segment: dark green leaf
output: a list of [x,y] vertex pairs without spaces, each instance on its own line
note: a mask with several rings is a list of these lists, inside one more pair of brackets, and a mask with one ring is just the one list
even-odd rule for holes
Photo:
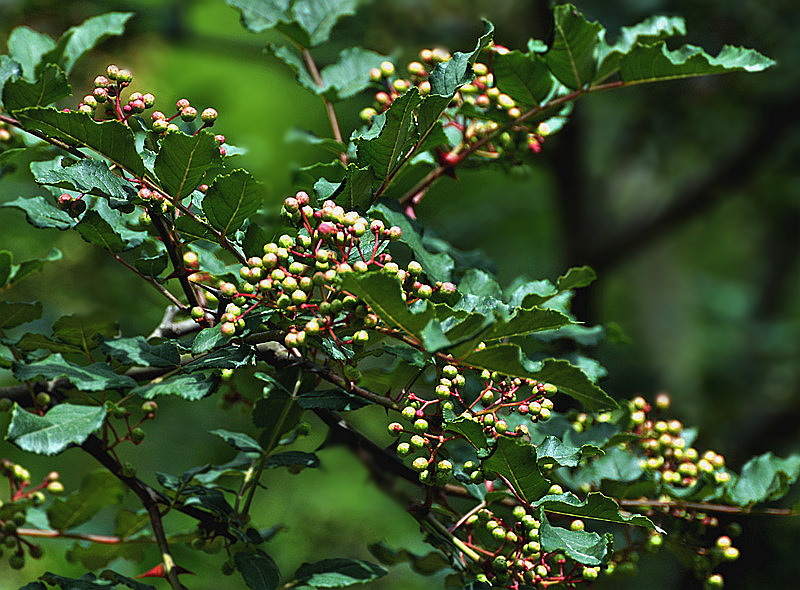
[[652,43],[661,39],[686,34],[685,21],[680,17],[653,16],[632,27],[622,27],[615,45],[601,44],[598,49],[598,60],[600,64],[596,78],[600,82],[618,70],[621,59],[637,44]]
[[522,441],[505,437],[499,437],[494,451],[482,464],[483,469],[496,473],[506,479],[514,488],[517,493],[528,503],[535,501],[544,495],[550,487],[549,481],[544,478],[539,469],[537,461],[537,455],[535,447]]
[[159,395],[174,395],[192,401],[201,399],[211,394],[216,388],[219,382],[219,378],[213,375],[205,375],[201,373],[192,373],[191,375],[179,374],[166,379],[158,378],[146,384],[141,385],[132,390],[131,394],[136,394],[145,399],[151,399]]
[[269,555],[259,549],[255,551],[243,551],[239,552],[234,555],[234,561],[248,588],[252,590],[275,590],[279,587],[280,581],[280,572],[278,567]]
[[519,103],[530,106],[537,105],[550,95],[554,85],[554,81],[542,57],[536,54],[526,55],[516,50],[505,54],[496,53],[493,58],[493,74],[495,78],[495,85],[503,92]]
[[341,588],[356,584],[363,584],[379,578],[387,574],[387,570],[380,566],[366,561],[351,559],[337,558],[335,559],[327,559],[314,563],[305,563],[295,572],[294,579],[299,582],[317,588]]
[[44,56],[44,62],[58,63],[69,74],[76,62],[88,51],[110,36],[121,35],[124,31],[125,22],[133,16],[132,12],[123,13],[117,12],[112,12],[90,18],[79,25],[70,28],[62,35],[55,47]]
[[145,171],[143,162],[136,149],[132,129],[117,121],[95,122],[90,115],[77,112],[62,112],[49,107],[30,107],[17,112],[18,118],[26,128],[37,129],[51,136],[63,139],[68,143],[91,148],[116,164],[121,166],[138,177],[143,176]]
[[[564,442],[555,436],[547,436],[537,446],[537,456],[540,463],[543,461],[552,461],[562,466],[576,467],[583,456],[582,446],[574,446]],[[602,454],[602,451],[596,447],[588,447],[588,449],[595,449],[599,452],[591,452],[587,454]]]
[[21,66],[23,76],[29,80],[33,80],[35,76],[35,68],[40,62],[43,55],[52,49],[55,45],[54,41],[49,37],[43,34],[37,32],[27,27],[22,26],[14,29],[9,36],[7,43],[10,57]]
[[147,585],[125,576],[119,574],[111,570],[105,570],[100,574],[100,578],[104,580],[108,580],[118,585],[122,585],[133,590],[155,590],[153,586]]
[[167,253],[166,252],[153,256],[149,256],[145,255],[135,260],[134,263],[135,268],[140,272],[150,277],[158,277],[167,268],[169,259]]
[[59,99],[71,95],[71,88],[63,71],[57,65],[49,64],[44,68],[35,82],[30,82],[22,78],[6,82],[2,90],[3,104],[6,110],[12,112],[25,107],[42,106],[47,106]]
[[464,436],[467,441],[478,451],[479,455],[488,451],[489,447],[486,437],[483,431],[483,426],[477,422],[467,418],[460,417],[450,421],[443,423],[443,430],[456,432]]
[[120,252],[130,247],[126,242],[102,216],[96,210],[88,210],[75,228],[84,240],[92,244],[97,245],[115,253]]
[[85,366],[81,366],[65,360],[59,352],[42,360],[28,364],[15,362],[13,366],[13,374],[19,381],[25,381],[37,378],[54,379],[65,377],[78,389],[82,391],[100,391],[108,389],[119,389],[133,387],[137,384],[131,377],[115,373],[109,366],[103,363],[95,363]]
[[658,529],[648,518],[641,515],[622,514],[618,504],[612,499],[598,492],[590,492],[583,501],[571,493],[545,496],[532,504],[532,508],[543,507],[547,512],[623,524],[640,526],[651,529]]
[[202,202],[204,212],[211,225],[225,235],[231,234],[240,227],[247,218],[258,210],[262,203],[262,188],[245,170],[238,169],[227,175],[217,177],[209,188]]
[[375,178],[374,173],[370,167],[358,167],[356,164],[352,163],[347,167],[345,180],[340,192],[336,199],[336,201],[348,209],[354,209],[363,210],[367,208],[372,197],[372,186]]
[[72,344],[68,344],[61,341],[50,338],[42,334],[25,333],[16,345],[17,349],[26,351],[39,350],[48,350],[52,352],[73,353],[83,353],[84,351],[82,347]]
[[584,531],[574,531],[551,526],[545,515],[544,509],[540,509],[540,519],[539,538],[543,552],[549,552],[561,551],[579,563],[589,566],[597,566],[604,562],[608,553],[608,538],[600,537],[597,533]]
[[262,447],[253,439],[249,435],[242,433],[229,431],[222,429],[217,429],[209,432],[209,433],[220,437],[228,444],[239,451],[246,452],[254,452],[259,453],[263,452]]
[[195,338],[192,345],[192,354],[201,354],[209,351],[221,343],[226,342],[227,338],[221,332],[219,323],[218,325],[211,328],[207,328],[200,331]]
[[709,55],[701,48],[690,45],[686,45],[674,51],[669,50],[665,42],[661,41],[655,44],[635,46],[620,62],[620,73],[623,81],[641,83],[739,71],[758,72],[773,66],[775,62],[754,50],[725,45],[716,57]]
[[386,57],[374,52],[358,47],[351,47],[343,50],[340,54],[337,62],[327,66],[319,73],[325,85],[318,90],[330,100],[342,100],[353,96],[369,87],[371,83],[370,78],[370,69],[379,68],[381,63],[387,59]]
[[[77,540],[66,552],[66,560],[71,563],[79,563],[86,569],[95,570],[107,566],[110,562],[120,558],[139,563],[144,557],[145,551],[153,545],[146,539],[124,542],[122,543],[107,544],[95,543],[85,544]],[[154,590],[152,586],[141,585],[142,587]],[[100,586],[107,589],[113,587],[108,585]]]
[[[357,0],[295,0],[292,5],[291,12],[291,18],[300,28],[293,27],[289,30],[283,28],[283,31],[291,36],[302,45],[308,47],[313,47],[328,40],[331,31],[335,25],[342,17],[354,14],[357,6]],[[267,1],[271,4],[272,0]]]
[[237,9],[241,14],[241,20],[243,25],[252,32],[261,32],[275,26],[280,22],[290,22],[290,17],[288,11],[291,0],[226,0],[227,4]]
[[[469,53],[455,52],[449,60],[438,64],[430,74],[429,79],[431,86],[431,96],[452,97],[460,87],[472,81],[474,75],[472,68],[480,52],[490,44],[493,37],[494,27],[489,21],[484,21],[484,33],[478,40],[474,50]],[[419,126],[426,128],[431,125],[433,120],[439,119],[437,114],[432,120],[431,116],[436,109],[427,114],[428,123],[421,122]],[[446,102],[439,112],[447,107]],[[431,101],[436,103],[438,109],[439,101]]]
[[99,337],[108,338],[116,337],[119,332],[119,326],[114,322],[98,321],[89,316],[75,315],[63,316],[56,321],[53,326],[53,335],[63,342],[79,346],[85,350],[93,348],[99,343]]
[[44,258],[35,258],[21,262],[13,271],[10,279],[12,283],[16,283],[29,274],[39,271],[43,267],[45,263],[60,260],[62,257],[62,252],[56,248],[52,248]]
[[557,79],[570,89],[578,89],[592,81],[597,71],[596,53],[604,30],[600,23],[589,23],[572,4],[566,4],[554,7],[554,15],[555,37],[552,46],[545,55],[546,62],[552,73]]
[[171,197],[180,199],[192,193],[201,182],[206,172],[213,167],[221,166],[221,157],[218,143],[211,132],[204,130],[193,136],[177,131],[167,133],[162,141],[154,166],[155,171],[164,188]]
[[431,575],[451,566],[448,559],[438,551],[432,551],[423,555],[416,554],[404,549],[397,550],[390,547],[383,542],[368,545],[369,552],[383,564],[390,565],[396,565],[400,563],[408,562],[414,571],[423,575]]
[[15,207],[20,209],[25,212],[28,223],[38,228],[52,228],[63,230],[70,228],[77,222],[66,213],[59,209],[43,197],[38,196],[28,198],[20,197],[12,201],[2,204],[3,207]]
[[348,411],[355,410],[370,404],[365,399],[350,393],[342,389],[331,389],[329,390],[313,391],[305,393],[297,398],[297,402],[302,408],[309,409],[323,409],[339,411]]
[[419,225],[402,213],[394,210],[385,204],[379,203],[372,207],[368,212],[369,216],[383,220],[387,226],[399,226],[402,231],[401,241],[411,249],[414,257],[422,266],[427,275],[434,281],[449,281],[454,265],[452,258],[445,253],[434,254],[428,251],[423,244]]
[[301,53],[293,46],[270,43],[267,46],[266,50],[284,63],[295,73],[297,81],[303,86],[315,93],[319,91],[319,87],[314,81],[306,69]]
[[56,585],[63,590],[96,590],[103,589],[107,590],[112,587],[109,583],[100,580],[92,573],[88,573],[76,579],[57,575],[50,572],[47,572],[39,578],[51,585]]
[[131,184],[109,170],[108,166],[102,161],[91,159],[81,160],[69,166],[61,166],[62,158],[57,158],[49,169],[39,166],[32,166],[31,170],[36,180],[39,184],[55,186],[62,188],[74,190],[81,193],[88,193],[108,199],[110,206],[116,208],[129,204],[136,194],[136,190]]
[[419,138],[416,124],[415,111],[422,101],[418,90],[414,87],[398,98],[393,101],[389,109],[373,118],[373,123],[367,133],[358,140],[357,154],[359,162],[371,166],[379,179],[386,179],[409,150]]
[[1,288],[7,285],[12,274],[13,254],[9,251],[3,249],[0,253],[0,288]]
[[80,488],[65,498],[55,498],[47,511],[48,520],[51,527],[60,531],[67,531],[87,522],[100,510],[109,505],[121,503],[127,490],[126,486],[117,478],[106,469],[100,469],[91,472],[83,477]]
[[[2,97],[4,87],[8,80],[16,76],[20,76],[22,74],[22,70],[20,64],[16,62],[6,55],[0,55],[0,97]],[[7,150],[1,153],[5,153],[11,150]]]
[[27,412],[15,403],[6,439],[26,451],[46,455],[58,454],[72,444],[82,444],[90,435],[101,427],[106,415],[106,406],[81,406],[64,403],[55,406],[43,417]]
[[595,272],[588,266],[570,268],[566,275],[559,277],[557,284],[558,291],[570,290],[587,286],[593,282],[597,277]]
[[267,450],[274,448],[281,436],[296,426],[304,410],[281,385],[268,390],[266,397],[258,400],[253,411],[252,418],[255,426],[264,430],[259,440],[263,447]]
[[288,452],[279,453],[272,455],[267,459],[266,465],[268,468],[285,467],[306,467],[315,468],[320,466],[320,459],[313,453],[297,451],[286,451]]
[[38,302],[31,303],[19,302],[12,303],[4,301],[0,301],[0,332],[4,329],[13,328],[25,323],[38,319],[42,314],[42,304]]
[[181,235],[181,237],[189,241],[193,241],[198,239],[202,239],[211,241],[215,239],[213,232],[205,225],[199,222],[194,218],[187,215],[182,215],[175,220],[175,228]]
[[800,473],[800,456],[793,455],[785,459],[774,456],[771,452],[753,458],[745,464],[740,475],[732,480],[727,489],[727,493],[732,502],[740,506],[748,506],[761,502],[776,500],[784,496],[792,484],[796,482]]
[[233,345],[216,350],[198,358],[185,365],[184,370],[188,373],[212,368],[217,369],[222,369],[227,368],[231,369],[239,367],[247,363],[251,358],[253,353],[250,347],[246,345],[234,346]]
[[125,364],[155,367],[173,367],[180,364],[180,355],[175,344],[170,342],[154,345],[150,344],[143,336],[102,341],[100,348],[105,354]]

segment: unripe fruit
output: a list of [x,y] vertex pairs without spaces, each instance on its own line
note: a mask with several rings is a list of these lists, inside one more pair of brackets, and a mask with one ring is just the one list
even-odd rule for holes
[[60,494],[64,492],[64,488],[63,484],[59,481],[51,481],[46,488],[48,492],[54,495]]
[[393,436],[399,436],[403,431],[403,426],[397,422],[393,422],[388,425],[388,432]]
[[380,72],[383,76],[388,77],[393,75],[395,71],[394,64],[388,61],[385,61],[380,64]]
[[413,435],[410,440],[410,445],[416,449],[424,448],[426,441],[426,439],[419,435]]
[[9,559],[9,567],[15,570],[19,570],[23,568],[25,564],[25,560],[23,555],[14,554]]
[[411,450],[411,445],[407,442],[398,443],[396,451],[399,456],[405,456],[409,454]]
[[724,581],[723,577],[719,574],[713,574],[707,578],[706,582],[706,586],[710,588],[718,589],[724,587]]
[[418,471],[422,471],[428,468],[429,461],[424,457],[417,457],[412,463],[412,468]]
[[369,339],[369,333],[364,330],[360,330],[355,332],[353,336],[353,342],[361,344],[366,344]]
[[201,120],[205,123],[213,123],[217,119],[218,115],[217,111],[212,108],[207,108],[202,111],[201,116]]
[[183,121],[189,122],[194,120],[197,116],[197,111],[194,107],[188,106],[181,110],[180,116]]
[[570,530],[575,531],[583,531],[585,528],[585,524],[582,520],[578,519],[571,521],[570,528]]
[[132,429],[130,433],[130,438],[132,442],[136,444],[140,443],[144,440],[145,436],[145,431],[142,429],[137,427]]
[[36,405],[43,408],[49,406],[51,402],[51,397],[47,392],[41,392],[36,395]]
[[424,418],[420,418],[414,421],[414,429],[418,432],[424,433],[428,430],[429,426],[428,422]]
[[221,332],[224,336],[229,337],[233,336],[236,332],[236,328],[234,324],[230,322],[223,322],[220,327]]

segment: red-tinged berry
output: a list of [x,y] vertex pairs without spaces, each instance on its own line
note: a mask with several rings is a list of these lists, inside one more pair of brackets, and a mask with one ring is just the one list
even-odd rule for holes
[[197,116],[197,111],[193,106],[188,106],[180,110],[180,117],[183,121],[190,122],[194,120]]
[[208,124],[212,124],[217,120],[218,114],[216,110],[212,108],[207,108],[202,111],[201,116],[202,122]]
[[236,334],[236,328],[233,322],[223,322],[220,327],[221,332],[223,336],[230,337]]

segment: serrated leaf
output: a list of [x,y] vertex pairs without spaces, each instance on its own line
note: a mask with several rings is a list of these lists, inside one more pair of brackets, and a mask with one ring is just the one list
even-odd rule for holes
[[598,492],[590,492],[583,501],[570,492],[561,494],[544,496],[532,504],[532,509],[542,507],[548,512],[602,521],[639,526],[654,530],[662,531],[647,518],[641,515],[622,514],[618,504],[612,499]]
[[241,574],[248,588],[252,590],[276,590],[280,584],[280,572],[277,565],[271,557],[261,550],[257,550],[253,552],[247,551],[238,552],[234,556],[234,563]]
[[504,343],[493,345],[466,355],[462,360],[466,364],[473,367],[484,369],[515,377],[536,379],[540,381],[554,384],[563,393],[581,402],[588,411],[598,411],[617,407],[616,402],[597,386],[579,369],[566,361],[557,359],[549,359],[539,362],[533,362],[526,358],[517,344]]
[[74,314],[60,317],[53,325],[53,336],[64,342],[78,346],[85,350],[89,350],[95,347],[99,342],[99,337],[112,338],[118,335],[119,329],[118,325],[114,322],[99,321],[87,316]]
[[245,365],[252,358],[253,352],[249,346],[243,344],[239,346],[230,346],[218,349],[214,351],[199,357],[184,366],[184,370],[189,373],[207,369],[233,369]]
[[297,582],[317,588],[341,588],[356,584],[363,584],[379,578],[388,573],[386,569],[378,565],[365,561],[353,559],[336,558],[328,559],[313,563],[305,563],[294,573],[294,578]]
[[75,227],[76,231],[80,234],[83,239],[89,243],[102,247],[112,252],[122,252],[130,246],[96,210],[88,210],[81,220]]
[[0,330],[13,328],[25,323],[35,320],[41,317],[43,308],[41,302],[28,303],[22,302],[14,302],[0,301]]
[[[488,21],[484,20],[484,33],[478,40],[474,49],[471,53],[455,52],[450,60],[439,63],[429,75],[429,80],[431,84],[431,95],[436,96],[452,97],[461,86],[470,82],[474,77],[472,67],[481,51],[491,43],[495,27]],[[437,115],[434,119],[439,119]]]
[[401,296],[402,292],[398,279],[387,275],[379,271],[360,274],[356,273],[349,273],[344,276],[341,283],[342,289],[349,292],[362,300],[390,327],[397,327],[416,337],[425,345],[423,333],[430,322],[435,319],[432,306],[424,305],[418,312],[412,312]]
[[604,29],[598,22],[589,23],[571,3],[557,6],[553,10],[554,18],[555,36],[552,46],[545,55],[546,62],[553,75],[562,83],[569,88],[575,90],[592,81],[597,71],[596,55]]
[[582,267],[576,267],[569,269],[565,275],[560,277],[557,282],[557,287],[559,291],[570,290],[587,286],[593,282],[597,277],[596,273],[587,265]]
[[368,132],[358,140],[357,154],[359,163],[371,166],[379,179],[386,179],[395,168],[399,161],[403,158],[419,137],[416,126],[415,111],[422,101],[418,88],[414,87],[393,101],[389,109],[373,118],[372,126]]
[[674,51],[668,49],[664,41],[653,44],[635,46],[620,62],[620,74],[623,82],[642,83],[740,71],[759,72],[775,65],[774,61],[751,49],[725,45],[716,57],[709,55],[702,48],[690,45],[686,45]]
[[20,209],[25,212],[26,220],[35,227],[46,229],[52,228],[63,230],[70,228],[77,222],[65,212],[59,209],[43,197],[37,196],[28,198],[20,197],[10,202],[4,203],[0,206],[5,207],[14,207]]
[[200,183],[208,170],[221,165],[221,157],[218,143],[211,132],[204,130],[194,135],[190,135],[177,131],[167,133],[162,141],[154,166],[155,172],[168,194],[174,198],[180,199],[192,193]]
[[273,55],[284,63],[295,73],[296,79],[301,85],[315,93],[320,89],[306,69],[301,53],[294,47],[287,45],[283,45],[271,43],[266,48],[267,52]]
[[296,426],[304,410],[281,385],[268,390],[266,397],[258,400],[253,410],[252,417],[255,426],[264,430],[259,440],[262,446],[268,451],[272,449],[280,439],[281,436]]
[[12,413],[6,439],[25,451],[46,455],[58,454],[72,444],[82,444],[90,435],[101,427],[106,415],[106,406],[81,406],[65,403],[54,406],[44,417],[27,412],[15,403]]
[[15,283],[19,281],[29,274],[39,271],[46,263],[56,261],[62,259],[62,252],[56,248],[52,248],[44,258],[35,258],[24,261],[17,265],[12,269],[12,273],[10,277],[10,282]]
[[172,376],[165,379],[158,378],[137,387],[129,392],[145,399],[152,399],[159,395],[174,395],[190,401],[198,400],[208,396],[215,390],[219,383],[219,378],[213,375],[206,375],[202,373],[193,373],[189,375],[181,374]]
[[368,405],[371,403],[363,398],[350,393],[342,389],[325,390],[306,392],[297,398],[297,404],[304,409],[323,409],[339,411],[348,411],[355,410]]
[[558,328],[571,324],[572,320],[567,316],[555,310],[538,308],[530,309],[517,309],[509,319],[500,319],[494,323],[487,333],[480,337],[487,343],[498,339],[515,337]]
[[36,66],[40,63],[43,55],[55,47],[55,42],[49,37],[41,33],[35,31],[27,27],[22,26],[14,29],[9,36],[7,41],[9,56],[21,66],[23,76],[30,80],[34,79]]
[[526,55],[517,50],[506,53],[496,53],[493,57],[493,73],[495,80],[495,85],[503,92],[519,103],[530,106],[537,105],[550,95],[554,85],[554,81],[542,57],[536,54]]
[[56,65],[50,64],[43,68],[36,82],[30,82],[23,78],[13,79],[6,82],[2,89],[3,105],[7,111],[12,112],[25,107],[42,106],[48,106],[57,100],[71,95],[72,90],[63,71]]
[[125,364],[155,367],[173,367],[180,364],[180,355],[174,342],[166,342],[155,345],[151,344],[142,336],[123,338],[103,341],[100,346],[103,353]]
[[61,188],[74,190],[81,193],[87,193],[108,199],[110,206],[116,208],[129,204],[136,194],[136,190],[131,184],[109,170],[108,166],[102,161],[91,159],[85,159],[65,167],[61,166],[62,157],[53,161],[53,166],[47,169],[40,166],[30,166],[36,181],[40,184],[54,186]]
[[212,231],[205,225],[198,221],[194,218],[187,215],[182,215],[176,219],[174,225],[176,230],[180,233],[181,237],[188,241],[193,241],[199,239],[213,241],[215,237]]
[[109,505],[121,503],[127,490],[126,486],[117,478],[106,469],[92,471],[83,478],[79,489],[65,498],[55,498],[47,510],[47,515],[50,526],[58,531],[67,531],[87,522],[100,510]]
[[800,475],[800,456],[793,455],[785,459],[775,456],[770,452],[753,458],[744,465],[740,475],[727,486],[727,494],[731,501],[740,506],[748,506],[761,502],[776,500],[784,496],[791,485],[795,483]]
[[[342,185],[337,190],[336,202],[350,210],[354,209],[363,210],[367,208],[372,197],[372,188],[375,177],[373,170],[368,167],[360,167],[354,163],[350,163],[347,168],[345,178]],[[363,242],[367,235],[361,238]]]
[[279,27],[283,32],[289,35],[305,47],[312,47],[327,41],[334,26],[342,17],[354,14],[357,6],[357,0],[295,0],[291,7],[291,20],[300,27],[286,28]]
[[577,562],[589,566],[598,566],[604,562],[608,554],[608,539],[593,532],[568,530],[563,528],[551,526],[545,515],[544,509],[540,509],[540,518],[539,538],[543,552],[549,552],[562,551]]
[[137,384],[131,377],[116,373],[104,363],[95,363],[85,366],[81,366],[65,360],[60,353],[56,353],[44,359],[27,364],[15,362],[12,369],[15,378],[21,381],[25,381],[37,378],[54,379],[65,377],[78,389],[82,391],[100,391],[108,389],[121,389],[133,387]]
[[640,23],[631,27],[622,27],[617,40],[613,45],[601,44],[598,48],[598,58],[599,66],[595,81],[601,81],[617,71],[622,57],[626,54],[637,44],[652,43],[661,39],[686,34],[685,21],[682,17],[651,16]]
[[320,461],[316,454],[312,453],[297,451],[286,451],[286,452],[274,454],[268,457],[266,464],[267,468],[288,467],[303,467],[316,468],[320,466]]
[[228,340],[221,332],[219,324],[211,328],[207,328],[200,331],[196,336],[192,345],[192,354],[198,354],[205,353],[220,344]]
[[423,244],[420,226],[401,212],[396,211],[380,202],[368,210],[368,215],[372,218],[377,218],[383,220],[387,226],[397,226],[401,228],[402,232],[401,242],[407,245],[411,250],[415,259],[422,265],[424,270],[432,281],[449,281],[454,267],[453,259],[445,253],[439,253],[435,254],[428,251]]
[[350,47],[343,50],[339,55],[337,62],[327,66],[321,70],[320,75],[325,85],[317,91],[333,101],[341,100],[351,97],[368,88],[371,84],[370,75],[370,69],[379,68],[381,63],[388,58],[375,52],[358,47]]
[[291,0],[226,0],[227,4],[237,9],[241,14],[241,19],[243,26],[253,32],[261,32],[267,29],[276,26],[280,21],[289,22],[290,18],[288,11]]
[[505,437],[499,437],[495,448],[491,455],[482,462],[482,469],[496,473],[505,478],[526,503],[531,503],[544,495],[550,487],[550,482],[544,478],[539,469],[537,461],[537,455],[535,447],[522,441]]
[[43,63],[57,63],[69,74],[76,62],[88,51],[110,36],[121,35],[124,31],[125,24],[133,16],[132,12],[112,12],[93,17],[86,20],[79,25],[70,28],[63,34],[54,48],[43,56]]
[[48,350],[52,352],[73,353],[80,353],[84,352],[82,347],[56,340],[48,337],[43,334],[29,333],[25,333],[16,345],[18,350],[28,351],[37,350]]
[[59,138],[71,144],[88,147],[101,154],[112,162],[121,166],[137,177],[142,177],[145,172],[144,164],[136,149],[132,129],[117,121],[95,122],[89,114],[74,112],[62,112],[49,107],[30,107],[17,111],[17,116],[25,128],[37,129],[51,136]]
[[478,451],[479,455],[488,451],[489,447],[482,425],[470,419],[460,417],[448,422],[443,423],[443,430],[455,432],[460,434]]
[[252,438],[248,435],[243,433],[229,431],[222,429],[213,430],[208,432],[223,439],[228,444],[234,448],[242,452],[248,452],[262,453],[263,451],[262,447]]
[[246,170],[238,169],[227,175],[217,177],[209,188],[202,202],[204,212],[211,225],[224,235],[228,235],[239,229],[244,221],[259,209],[262,203],[262,190],[260,185]]
[[[542,441],[536,445],[537,449],[537,456],[540,463],[544,460],[551,461],[551,460],[561,466],[574,467],[578,465],[583,455],[583,447],[570,445],[569,443],[563,442],[555,436],[546,436]],[[599,452],[590,452],[587,454],[602,454],[603,452],[596,447],[585,445],[590,449],[595,449]]]

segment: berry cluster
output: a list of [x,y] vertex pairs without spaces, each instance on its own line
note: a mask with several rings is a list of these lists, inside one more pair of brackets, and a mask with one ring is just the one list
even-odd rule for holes
[[[460,160],[460,152],[467,146],[498,130],[501,124],[510,123],[521,117],[523,113],[515,101],[496,86],[494,76],[491,70],[491,59],[494,54],[507,53],[507,48],[493,44],[488,51],[488,64],[479,62],[473,65],[474,79],[459,90],[451,103],[452,113],[445,116],[445,126],[458,129],[462,140],[450,150],[437,150],[441,163],[455,164]],[[406,66],[407,76],[402,78],[392,62],[387,61],[370,71],[370,78],[379,88],[374,97],[374,103],[360,112],[361,119],[368,123],[375,115],[388,109],[395,99],[413,87],[423,96],[431,92],[430,74],[437,64],[448,61],[452,56],[443,49],[423,49],[419,55],[420,60],[411,62]],[[551,131],[548,125],[543,122],[532,126],[526,123],[517,123],[475,153],[492,160],[506,154],[514,162],[513,154],[520,151],[539,153],[544,139]]]
[[142,403],[140,408],[143,415],[137,422],[133,423],[131,421],[132,412],[124,407],[112,403],[109,412],[110,416],[116,419],[124,421],[124,433],[120,436],[110,420],[107,423],[110,433],[114,436],[114,440],[109,442],[108,449],[112,449],[122,442],[128,440],[137,445],[141,444],[145,437],[145,432],[141,426],[147,420],[154,420],[158,406],[156,402],[151,400],[147,400]]
[[[284,331],[284,344],[291,349],[307,346],[311,338],[328,338],[337,348],[346,344],[365,345],[370,338],[368,330],[380,327],[378,316],[371,312],[366,304],[338,286],[344,274],[380,271],[397,278],[402,285],[405,299],[409,305],[418,300],[446,296],[455,289],[452,284],[438,284],[432,286],[421,281],[422,266],[412,260],[405,269],[399,267],[385,250],[388,244],[401,236],[401,229],[396,226],[386,227],[380,219],[369,221],[354,211],[346,211],[332,201],[325,201],[319,209],[312,206],[308,195],[302,191],[285,200],[282,212],[296,231],[296,236],[285,233],[263,246],[263,256],[249,258],[246,265],[240,268],[240,283],[222,282],[218,284],[218,298],[230,301],[218,318],[222,333],[230,338],[244,329],[246,316],[258,308],[276,310],[286,323],[273,319],[273,326]],[[213,311],[199,307],[192,309],[191,314],[200,323],[207,323]]]
[[9,566],[13,569],[22,569],[25,564],[26,552],[32,559],[38,559],[42,557],[43,553],[42,547],[31,542],[24,538],[20,529],[27,521],[27,511],[29,507],[42,505],[46,499],[44,491],[56,495],[63,493],[65,487],[59,480],[59,474],[55,471],[48,474],[42,482],[32,487],[30,472],[22,466],[4,458],[0,462],[0,476],[8,477],[10,492],[10,499],[6,502],[0,501],[0,557],[5,549],[9,549]]

